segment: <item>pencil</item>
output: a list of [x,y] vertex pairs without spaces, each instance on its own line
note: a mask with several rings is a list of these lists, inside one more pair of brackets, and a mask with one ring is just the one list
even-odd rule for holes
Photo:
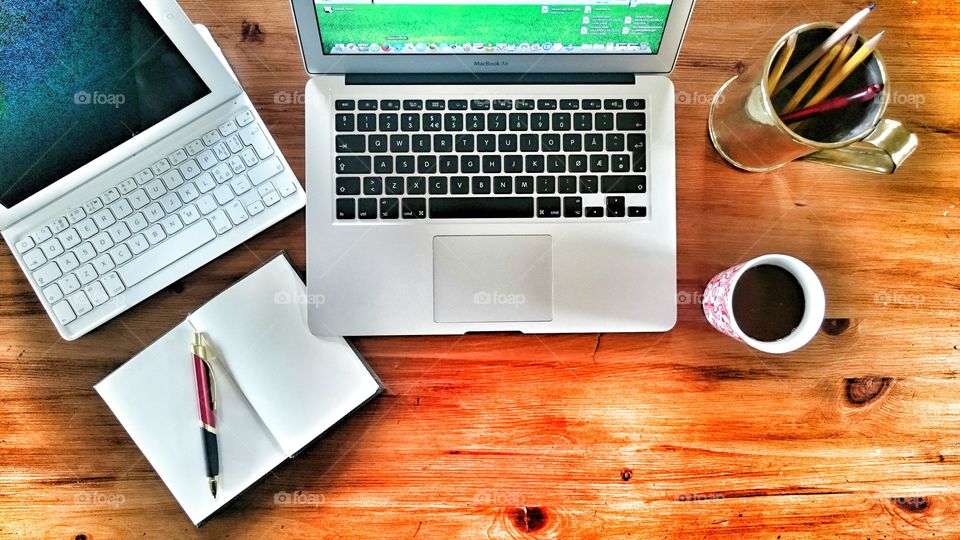
[[875,7],[875,3],[871,3],[865,8],[857,13],[842,25],[821,44],[804,58],[782,78],[774,89],[774,93],[780,91],[816,62],[835,45],[845,39],[849,34],[853,33],[856,29]]
[[787,114],[793,112],[823,75],[838,55],[843,47],[843,43],[838,43],[824,56],[823,56],[784,107],[780,114]]
[[839,71],[825,81],[817,92],[804,106],[807,107],[818,104],[826,98],[864,61],[873,53],[885,32],[880,32],[861,46],[844,64]]
[[849,105],[857,103],[862,103],[870,100],[880,93],[883,87],[882,83],[875,83],[854,92],[850,94],[829,99],[819,104],[804,108],[795,112],[781,116],[780,118],[784,123],[788,124],[800,121],[826,112],[830,112],[841,109]]
[[767,85],[768,92],[772,92],[783,74],[787,65],[795,50],[798,35],[795,31],[788,38],[786,43],[780,52],[776,62],[770,74]]
[[853,33],[844,44],[842,49],[830,69],[823,79],[828,80],[836,74],[842,67],[856,48],[858,37]]

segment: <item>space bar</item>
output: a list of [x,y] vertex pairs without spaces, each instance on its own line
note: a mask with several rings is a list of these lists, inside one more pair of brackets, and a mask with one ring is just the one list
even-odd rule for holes
[[430,219],[470,219],[493,218],[534,218],[534,197],[438,197],[430,199]]
[[133,286],[187,255],[191,252],[215,238],[216,234],[208,221],[204,219],[163,242],[157,246],[148,250],[140,256],[121,268],[117,271],[125,286],[129,288]]

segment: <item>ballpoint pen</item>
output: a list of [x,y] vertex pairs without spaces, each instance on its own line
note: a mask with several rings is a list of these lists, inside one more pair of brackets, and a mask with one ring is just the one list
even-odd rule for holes
[[219,479],[219,457],[218,438],[214,411],[216,407],[215,398],[215,390],[211,367],[208,360],[204,337],[201,332],[195,332],[192,350],[197,388],[198,400],[208,484],[211,494],[216,498]]

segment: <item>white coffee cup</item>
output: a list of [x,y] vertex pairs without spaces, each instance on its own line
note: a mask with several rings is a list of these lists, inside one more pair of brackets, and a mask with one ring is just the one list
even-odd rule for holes
[[[719,331],[756,349],[767,353],[782,354],[797,350],[811,341],[821,327],[825,312],[825,294],[821,283],[815,272],[806,264],[791,256],[779,254],[761,256],[728,269],[718,274],[708,283],[703,296],[703,311],[709,323]],[[757,340],[745,334],[738,325],[734,316],[733,305],[734,292],[741,276],[748,270],[761,265],[770,265],[779,267],[791,273],[798,280],[804,295],[804,313],[798,326],[790,335],[776,341],[769,342]]]

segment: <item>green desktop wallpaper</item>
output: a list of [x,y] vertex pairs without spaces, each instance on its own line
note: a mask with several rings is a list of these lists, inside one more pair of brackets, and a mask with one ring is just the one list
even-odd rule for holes
[[[548,5],[548,13],[543,13],[541,4],[488,5],[466,4],[335,4],[316,6],[325,53],[331,53],[335,44],[429,43],[505,43],[510,44],[557,43],[578,45],[602,43],[646,43],[654,54],[658,50],[670,6],[662,4],[639,5],[635,7],[591,5],[589,14],[585,12],[586,5]],[[630,34],[622,33],[625,26],[630,28]],[[626,16],[631,18],[631,24],[625,24]],[[588,30],[587,35],[580,32],[585,26]]]

